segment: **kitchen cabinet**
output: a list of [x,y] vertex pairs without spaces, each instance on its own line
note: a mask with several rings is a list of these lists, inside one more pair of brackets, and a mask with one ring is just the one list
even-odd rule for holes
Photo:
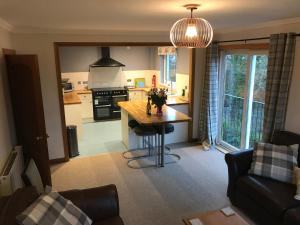
[[129,90],[129,101],[136,101],[147,100],[147,92],[143,90]]
[[93,118],[93,114],[92,99],[92,94],[90,93],[81,94],[79,93],[78,95],[81,101],[81,118],[84,119],[89,118]]
[[82,137],[83,131],[81,113],[81,104],[79,103],[77,104],[70,104],[64,105],[65,113],[65,118],[66,126],[71,125],[75,125],[77,128],[77,135],[79,139]]

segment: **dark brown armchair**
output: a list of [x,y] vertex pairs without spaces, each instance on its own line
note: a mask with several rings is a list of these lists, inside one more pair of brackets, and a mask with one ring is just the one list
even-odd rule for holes
[[[60,194],[71,201],[84,212],[92,219],[94,225],[124,225],[123,221],[119,215],[119,204],[117,190],[115,185],[108,185],[106,186],[98,187],[89,189],[79,190],[74,190],[62,192]],[[16,225],[16,216],[22,212],[39,196],[35,188],[31,186],[17,190],[13,195],[6,197],[0,199],[0,224],[11,225]]]
[[[296,192],[296,185],[281,182],[271,179],[250,174],[247,173],[251,166],[253,150],[246,150],[248,151],[243,151],[225,154],[225,158],[228,168],[228,174],[229,178],[228,183],[227,195],[233,204],[242,210],[259,224],[266,225],[268,224],[277,225],[287,224],[292,225],[300,224],[300,201],[295,200],[294,196]],[[279,145],[287,145],[300,144],[300,135],[286,131],[278,131],[273,134],[272,143]],[[298,154],[298,166],[300,165],[299,161],[300,154]]]

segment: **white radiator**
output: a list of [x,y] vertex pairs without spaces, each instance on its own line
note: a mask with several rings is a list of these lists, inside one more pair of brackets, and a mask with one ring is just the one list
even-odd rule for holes
[[6,196],[11,194],[17,189],[21,187],[23,187],[23,182],[21,176],[22,173],[24,169],[23,161],[22,148],[21,146],[16,146],[9,156],[0,174],[0,196]]

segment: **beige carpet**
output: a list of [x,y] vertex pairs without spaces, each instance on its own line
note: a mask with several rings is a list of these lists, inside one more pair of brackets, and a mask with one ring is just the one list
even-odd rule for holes
[[216,150],[208,151],[203,151],[201,146],[195,146],[176,149],[174,151],[183,157],[177,164],[170,164],[163,168],[129,169],[126,164],[126,160],[122,158],[121,153],[104,154],[91,157],[76,158],[67,163],[56,165],[51,168],[52,172],[53,186],[59,191],[77,188],[86,188],[104,185],[113,183],[117,185],[120,202],[120,209],[121,215],[126,225],[182,225],[182,217],[197,212],[218,209],[230,204],[226,196],[227,178],[227,168],[224,159],[224,154]]

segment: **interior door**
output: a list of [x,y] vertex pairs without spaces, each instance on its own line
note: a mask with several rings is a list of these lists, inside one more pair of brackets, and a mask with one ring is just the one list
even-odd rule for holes
[[37,55],[6,55],[7,75],[9,84],[14,116],[17,138],[18,144],[23,146],[25,159],[33,158],[38,168],[44,185],[51,185],[51,178],[47,145],[47,140],[48,136],[46,132],[43,105]]

